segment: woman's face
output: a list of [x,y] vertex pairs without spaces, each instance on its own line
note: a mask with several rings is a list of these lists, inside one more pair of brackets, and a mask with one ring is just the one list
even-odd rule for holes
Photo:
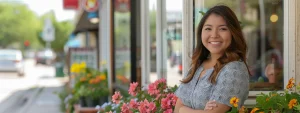
[[218,54],[220,55],[224,53],[231,43],[232,37],[231,33],[227,25],[225,20],[220,15],[214,14],[210,14],[208,18],[206,20],[202,29],[202,39],[201,39],[203,44],[210,52],[210,54]]

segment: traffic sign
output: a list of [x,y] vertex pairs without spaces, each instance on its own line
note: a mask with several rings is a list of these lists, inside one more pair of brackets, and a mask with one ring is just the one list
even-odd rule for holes
[[44,25],[43,34],[43,39],[44,41],[49,42],[54,41],[55,37],[55,30],[50,19],[48,17],[45,21]]

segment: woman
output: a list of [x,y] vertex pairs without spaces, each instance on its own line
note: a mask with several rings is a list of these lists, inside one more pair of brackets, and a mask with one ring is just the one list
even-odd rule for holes
[[[230,103],[230,99],[235,96],[239,99],[238,106],[240,108],[248,97],[249,89],[249,72],[246,60],[246,56],[247,48],[245,40],[243,36],[239,22],[236,16],[232,10],[226,6],[220,5],[212,8],[206,12],[198,26],[197,36],[198,38],[197,46],[192,57],[192,61],[191,68],[182,81],[182,83],[175,93],[178,97],[174,112],[177,113],[226,113],[232,106]],[[207,103],[211,108],[213,105],[213,109],[207,110],[204,111],[205,107]]]

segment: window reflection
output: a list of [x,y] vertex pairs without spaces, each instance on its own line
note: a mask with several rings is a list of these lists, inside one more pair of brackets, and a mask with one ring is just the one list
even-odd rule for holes
[[116,86],[121,89],[127,91],[126,89],[128,89],[130,82],[130,77],[131,73],[130,70],[131,66],[130,61],[130,57],[131,53],[130,48],[130,14],[131,16],[130,9],[130,0],[114,0],[114,53],[114,69]]
[[[163,38],[167,41],[167,45],[165,46],[167,50],[167,54],[166,54],[168,59],[166,63],[167,63],[167,84],[170,86],[179,85],[182,77],[182,31],[182,9],[175,9],[175,7],[172,11],[171,7],[169,10],[167,9],[167,24],[166,29],[164,33],[165,35]],[[176,3],[177,1],[178,6],[182,5],[182,0],[177,0]],[[172,0],[171,0],[167,0],[167,2],[176,2]],[[168,7],[168,5],[172,5],[167,3],[167,8]]]
[[283,0],[264,0],[260,3],[259,0],[229,0],[195,0],[195,10],[194,18],[195,16],[194,24],[195,32],[199,23],[202,15],[199,11],[205,12],[211,7],[219,4],[223,4],[228,6],[235,12],[241,23],[244,35],[247,42],[248,48],[248,60],[249,68],[251,73],[250,80],[250,90],[271,90],[275,89],[280,90],[284,89],[283,84]]
[[[163,70],[164,73],[166,68],[166,76],[164,75],[166,77],[167,83],[169,86],[173,86],[180,83],[182,72],[182,8],[183,4],[182,0],[166,0],[166,23],[161,23],[165,25],[166,25],[163,31],[163,42],[164,40],[161,50],[157,50],[156,29],[156,14],[157,0],[149,0],[149,9],[150,27],[151,49],[151,67],[150,82],[154,82],[157,78],[157,70]],[[163,58],[167,58],[167,61],[164,61],[165,65],[164,65],[163,69],[157,69],[156,65],[157,61],[156,57],[157,57],[156,51],[164,51],[161,56],[157,56]]]
[[156,62],[157,64],[156,56],[156,52],[157,48],[156,43],[156,19],[157,5],[156,1],[158,0],[149,0],[149,13],[150,29],[150,39],[151,37],[150,42],[151,40],[150,45],[150,64],[151,62],[150,67],[150,82],[153,83],[156,79],[157,81],[157,70],[156,66],[157,68]]

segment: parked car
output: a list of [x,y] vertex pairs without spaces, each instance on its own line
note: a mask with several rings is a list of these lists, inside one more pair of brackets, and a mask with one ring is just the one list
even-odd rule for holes
[[0,52],[0,71],[5,72],[17,72],[19,76],[23,76],[24,74],[24,69],[23,56],[21,51],[20,50],[8,49],[1,49]]
[[56,56],[55,52],[54,52],[50,49],[44,49],[46,50],[38,51],[35,56],[36,64],[41,64],[50,65],[54,63]]

